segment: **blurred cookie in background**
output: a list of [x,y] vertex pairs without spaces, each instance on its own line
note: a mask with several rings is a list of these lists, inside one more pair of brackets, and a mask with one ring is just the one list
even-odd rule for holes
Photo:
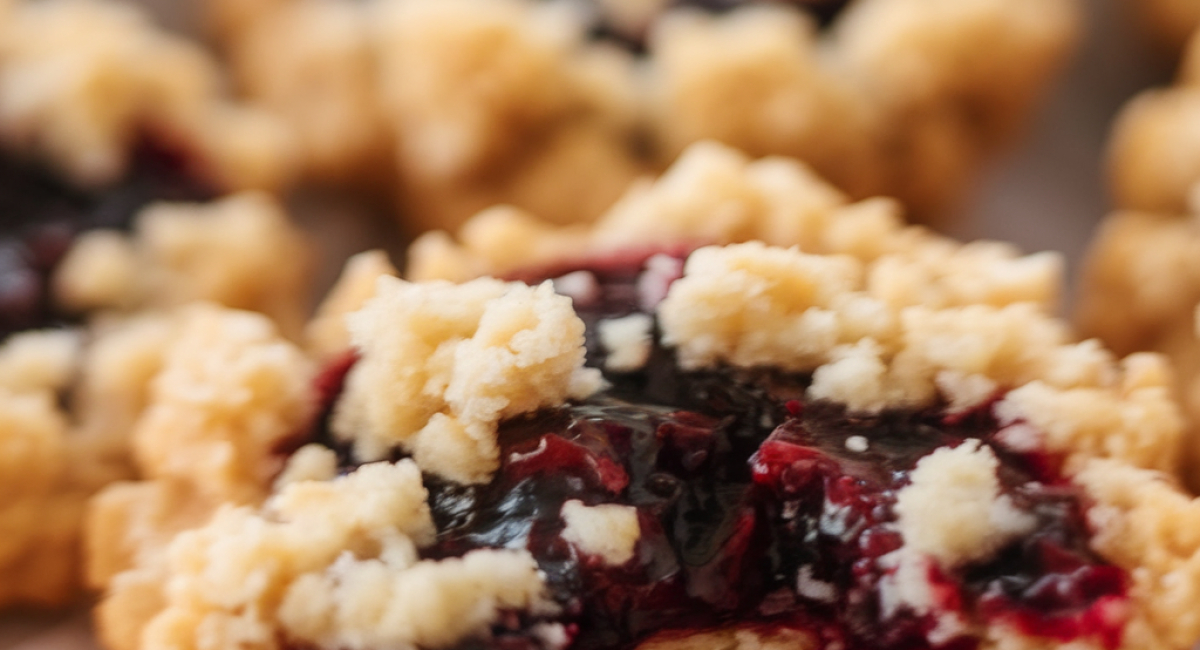
[[455,227],[474,212],[494,204],[512,204],[560,223],[593,220],[640,174],[662,169],[693,141],[713,138],[754,154],[799,157],[856,198],[887,193],[907,203],[916,219],[935,222],[949,213],[970,187],[981,163],[1011,141],[1075,45],[1080,16],[1074,0],[1042,2],[870,0],[780,3],[485,0],[376,0],[368,3],[345,0],[211,0],[212,23],[243,91],[297,125],[310,174],[318,178],[372,180],[399,187],[401,216],[414,230]]
[[0,519],[5,533],[0,543],[0,604],[62,605],[77,595],[81,577],[79,540],[83,503],[102,484],[133,476],[128,446],[129,425],[139,412],[163,346],[172,336],[173,308],[199,299],[269,314],[257,318],[298,335],[308,306],[309,247],[271,194],[290,182],[292,152],[288,128],[269,115],[228,98],[218,65],[199,47],[156,27],[133,5],[97,0],[6,2],[0,9],[0,408],[5,423],[0,428]]

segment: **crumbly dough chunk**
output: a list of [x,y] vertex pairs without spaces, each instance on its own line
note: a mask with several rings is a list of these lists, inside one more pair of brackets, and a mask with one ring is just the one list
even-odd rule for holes
[[[80,576],[79,547],[80,523],[86,499],[103,484],[129,476],[127,409],[137,402],[139,371],[137,364],[119,365],[133,356],[125,353],[127,333],[140,337],[139,348],[156,350],[156,326],[112,325],[95,331],[86,346],[82,334],[72,331],[32,331],[13,335],[0,346],[0,477],[0,526],[4,531],[0,554],[0,607],[14,602],[47,605],[61,605],[77,594]],[[61,395],[71,394],[74,408],[70,414],[62,407]],[[107,371],[107,381],[96,381]]]
[[[267,496],[285,461],[281,450],[309,423],[315,404],[312,383],[315,368],[299,349],[279,336],[271,322],[261,315],[197,303],[176,314],[156,365],[146,358],[144,403],[127,426],[132,431],[133,473],[144,480],[109,485],[90,502],[87,523],[87,573],[90,584],[108,591],[97,613],[100,635],[111,648],[135,648],[146,620],[163,606],[166,596],[163,581],[167,564],[165,549],[178,532],[204,524],[223,503],[257,504]],[[130,340],[114,350],[118,357]],[[103,371],[114,374],[119,369],[103,367]]]
[[899,491],[896,506],[899,530],[905,541],[904,550],[931,557],[947,568],[987,559],[1014,538],[1029,532],[1036,525],[1031,516],[1018,510],[1007,496],[1001,495],[999,479],[996,473],[999,463],[991,449],[972,439],[954,448],[942,448],[920,460],[911,475],[911,484]]
[[166,353],[161,371],[153,378],[148,404],[133,430],[133,448],[139,469],[147,478],[183,481],[220,500],[251,502],[264,496],[274,476],[282,469],[283,459],[276,454],[280,444],[304,429],[316,405],[311,383],[315,369],[295,346],[279,338],[274,327],[260,315],[203,305],[189,307],[179,331]]
[[625,563],[633,558],[640,533],[637,511],[635,507],[609,504],[588,507],[579,500],[571,500],[564,503],[561,514],[566,526],[562,538],[577,546],[581,552],[600,557],[607,564],[617,566]]
[[308,244],[275,199],[259,193],[241,193],[207,204],[153,204],[137,215],[131,235],[101,229],[82,234],[60,264],[55,277],[55,298],[65,307],[78,312],[102,309],[168,308],[203,299],[239,309],[259,311],[273,318],[286,333],[298,335],[307,313],[310,252]]
[[199,47],[151,25],[134,5],[104,0],[15,1],[0,18],[0,138],[9,146],[47,158],[81,185],[102,185],[122,176],[137,138],[148,132],[188,146],[218,185],[231,188],[278,188],[289,175],[291,135],[269,115],[232,103],[221,95],[221,80],[216,64]]
[[70,595],[75,581],[76,564],[70,561],[73,538],[70,531],[73,521],[77,521],[82,503],[81,499],[55,493],[68,469],[66,454],[67,421],[55,406],[53,392],[45,390],[16,392],[0,388],[0,478],[0,492],[6,496],[0,507],[0,529],[5,531],[0,542],[0,603],[23,602],[55,603]]
[[344,353],[351,348],[350,334],[346,326],[346,316],[362,308],[375,293],[378,277],[399,275],[384,251],[365,251],[352,257],[345,264],[342,273],[334,286],[322,301],[315,315],[305,328],[305,338],[307,349],[319,358],[326,359]]
[[[1125,354],[1136,350],[1151,350],[1164,353],[1170,357],[1176,374],[1175,391],[1193,428],[1200,422],[1200,342],[1198,338],[1196,310],[1200,302],[1200,221],[1194,216],[1187,217],[1130,212],[1119,212],[1105,219],[1088,251],[1075,318],[1084,333],[1102,338],[1115,351]],[[1187,450],[1189,470],[1185,480],[1194,486],[1200,479],[1200,442],[1192,441]]]
[[376,65],[371,38],[371,18],[362,3],[333,0],[212,0],[214,18],[223,37],[234,76],[240,90],[260,105],[269,108],[293,128],[306,174],[321,179],[351,181],[361,174],[387,177],[390,170],[387,127],[377,89]]
[[631,57],[615,48],[585,43],[583,22],[572,10],[532,0],[380,0],[371,4],[341,0],[213,0],[209,3],[243,90],[278,113],[299,132],[304,161],[310,175],[379,185],[393,191],[398,173],[403,218],[420,228],[452,227],[479,210],[501,202],[515,204],[562,223],[590,219],[607,207],[644,168],[634,151],[638,114]]
[[[0,387],[9,421],[0,428],[0,462],[11,485],[0,492],[0,519],[6,532],[0,550],[0,585],[0,605],[15,601],[50,605],[63,603],[77,593],[81,575],[79,543],[85,502],[104,485],[142,475],[193,487],[155,487],[155,494],[138,493],[143,503],[157,499],[158,509],[195,523],[193,502],[261,499],[283,460],[274,456],[276,447],[302,427],[313,407],[309,383],[313,374],[310,364],[291,344],[279,339],[272,324],[264,316],[199,305],[174,315],[149,313],[99,319],[84,332],[59,331],[27,332],[12,336],[0,347]],[[111,524],[91,541],[101,546],[123,545],[119,551],[106,550],[91,575],[108,576],[130,562],[133,554],[119,539],[142,536],[152,526],[125,526],[135,515],[121,515],[120,523]],[[163,494],[186,495],[168,499]]]
[[430,233],[418,239],[410,249],[407,276],[413,279],[445,278],[459,281],[480,275],[507,273],[518,268],[633,247],[736,243],[755,240],[778,246],[798,246],[807,253],[847,255],[871,264],[868,282],[878,297],[889,303],[941,305],[977,303],[999,305],[1028,301],[1051,306],[1057,299],[1061,259],[1050,253],[1021,257],[1014,247],[992,241],[961,244],[918,227],[904,227],[900,206],[884,198],[853,203],[799,162],[782,158],[751,159],[726,146],[704,141],[690,147],[657,182],[636,185],[592,226],[554,227],[513,209],[501,208],[480,214],[463,226],[456,243],[443,233]]
[[500,463],[495,429],[500,420],[592,393],[601,385],[598,370],[584,368],[584,325],[572,309],[570,299],[556,294],[548,283],[537,288],[485,278],[457,286],[443,282],[416,284],[381,276],[375,297],[360,311],[349,317],[351,336],[360,358],[350,373],[334,415],[333,430],[339,437],[353,442],[356,455],[365,461],[385,458],[396,445],[410,452],[423,469],[463,483],[485,482]]
[[1200,634],[1200,617],[1196,617],[1194,604],[1200,596],[1200,499],[1193,498],[1170,477],[1156,472],[1136,469],[1113,461],[1096,460],[1089,463],[1075,478],[1098,502],[1089,512],[1089,518],[1096,533],[1092,546],[1105,558],[1129,571],[1132,579],[1132,606],[1122,648],[1191,648]]
[[290,484],[258,510],[248,507],[223,507],[207,525],[177,536],[167,551],[163,607],[150,618],[137,647],[207,648],[211,647],[278,648],[289,642],[325,648],[425,647],[442,649],[468,637],[484,635],[501,610],[549,613],[555,607],[545,599],[543,581],[531,557],[522,550],[484,550],[441,562],[417,560],[417,546],[432,541],[433,528],[418,467],[411,461],[365,465],[349,475],[329,481],[302,481]]
[[1130,0],[1127,4],[1135,11],[1147,33],[1150,43],[1173,55],[1184,48],[1200,22],[1200,5],[1192,0]]
[[[399,175],[404,218],[422,228],[453,228],[476,211],[499,203],[512,204],[556,223],[589,221],[602,212],[643,169],[661,167],[698,139],[717,139],[757,155],[799,156],[858,198],[881,192],[899,197],[921,218],[935,219],[969,182],[981,159],[1009,140],[1073,45],[1078,21],[1078,0],[863,0],[850,4],[827,30],[818,32],[807,12],[786,3],[761,3],[716,15],[662,1],[545,2],[530,0],[245,0],[208,0],[243,87],[283,115],[302,132],[309,166],[317,174],[359,178],[381,168],[380,155],[393,157]],[[645,53],[634,55],[616,41],[585,36],[600,15],[607,30],[647,44]]]
[[1116,457],[1138,466],[1177,471],[1181,436],[1179,417],[1170,397],[1170,375],[1156,356],[1134,356],[1120,364],[1093,342],[1074,343],[1067,327],[1028,302],[998,307],[940,295],[936,281],[929,284],[929,303],[897,303],[881,298],[868,280],[873,267],[848,256],[821,256],[750,243],[696,250],[688,259],[684,277],[672,285],[658,312],[664,343],[677,347],[679,360],[687,368],[726,363],[742,366],[773,366],[797,372],[814,372],[809,394],[812,398],[833,400],[863,411],[931,405],[940,398],[938,377],[948,372],[961,377],[980,377],[1009,391],[1000,409],[1011,422],[1027,420],[1045,432],[1047,448],[1069,454]]

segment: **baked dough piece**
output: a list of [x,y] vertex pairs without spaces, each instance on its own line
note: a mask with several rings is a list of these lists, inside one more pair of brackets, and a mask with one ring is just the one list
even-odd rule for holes
[[[1196,311],[1200,304],[1200,270],[1196,262],[1200,247],[1200,227],[1195,216],[1173,215],[1126,211],[1113,214],[1105,219],[1089,249],[1081,285],[1076,317],[1080,327],[1085,333],[1100,337],[1116,351],[1152,350],[1167,354],[1177,373],[1177,393],[1193,429],[1200,420],[1200,342],[1197,331]],[[1200,450],[1193,444],[1188,451],[1188,483],[1195,484]]]
[[714,138],[758,156],[785,155],[801,158],[857,199],[881,193],[901,198],[920,220],[943,217],[970,182],[981,161],[1012,137],[1074,43],[1079,11],[1075,0],[966,1],[866,0],[850,3],[665,2],[494,0],[256,0],[211,0],[212,14],[245,91],[300,127],[312,173],[325,177],[372,177],[381,151],[395,161],[401,193],[400,218],[420,228],[453,228],[476,211],[495,204],[511,204],[559,223],[589,221],[605,209],[639,173],[663,167],[694,141]]
[[[773,647],[1190,648],[1200,636],[1191,608],[1200,583],[1195,504],[1175,483],[1185,442],[1164,359],[1150,353],[1119,359],[1049,315],[1058,280],[1054,256],[1023,257],[997,244],[961,244],[900,223],[886,202],[851,204],[792,162],[751,163],[724,149],[709,149],[726,173],[705,177],[725,193],[695,197],[678,175],[641,190],[667,219],[674,200],[717,201],[743,233],[793,232],[791,249],[757,242],[699,247],[664,234],[604,249],[592,247],[600,230],[575,232],[577,249],[528,259],[554,262],[460,282],[400,280],[369,258],[358,259],[323,312],[319,341],[338,341],[333,315],[347,310],[344,335],[353,352],[325,363],[308,429],[284,446],[244,445],[224,456],[245,482],[217,481],[171,452],[175,431],[202,446],[229,439],[225,429],[159,431],[166,454],[139,455],[158,478],[109,489],[93,502],[93,576],[107,585],[100,630],[113,650],[156,648],[592,647]],[[211,382],[212,394],[222,395],[227,378],[188,372],[188,394]],[[284,456],[267,450],[295,450],[272,485],[270,471]],[[287,400],[265,400],[266,413],[295,406]],[[186,503],[207,505],[196,517],[179,516]],[[168,412],[182,416],[197,405],[177,404]]]
[[747,3],[725,16],[716,17],[683,11],[662,17],[651,29],[649,41],[654,132],[663,144],[663,153],[670,158],[696,140],[712,138],[740,148],[753,156],[782,155],[797,157],[858,199],[882,193],[900,199],[919,220],[941,217],[971,184],[980,163],[1014,135],[1074,44],[1080,9],[1075,2],[860,0],[848,4],[824,32],[818,32],[802,12],[782,6],[765,7]]
[[291,136],[280,122],[266,113],[232,102],[222,91],[223,82],[216,63],[199,46],[157,28],[135,6],[114,0],[8,1],[0,17],[0,137],[9,151],[19,151],[45,160],[80,186],[103,186],[121,179],[130,167],[139,143],[147,139],[184,155],[187,164],[205,180],[222,189],[275,189],[285,183],[291,172]]

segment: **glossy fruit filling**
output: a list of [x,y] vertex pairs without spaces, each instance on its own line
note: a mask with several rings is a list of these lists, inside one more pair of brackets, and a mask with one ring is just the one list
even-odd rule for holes
[[52,325],[62,320],[65,316],[55,311],[48,289],[49,279],[76,235],[85,230],[99,228],[127,228],[139,209],[155,200],[197,200],[212,197],[213,191],[188,168],[185,157],[160,146],[147,144],[138,148],[126,177],[111,185],[94,190],[85,190],[73,185],[52,171],[11,154],[0,153],[0,340],[15,331]]
[[[632,50],[639,52],[644,51],[646,34],[643,26],[626,25],[608,16],[601,0],[590,0],[595,16],[593,31],[594,37],[619,43]],[[781,0],[770,4],[781,4],[798,8],[814,18],[820,27],[828,27],[846,7],[850,0]],[[724,13],[744,6],[769,3],[765,0],[669,0],[661,4],[663,10],[682,7],[699,9],[714,13]]]
[[[950,416],[941,408],[860,415],[835,404],[804,399],[809,377],[764,368],[681,371],[669,349],[655,345],[643,369],[606,375],[612,387],[595,397],[501,425],[502,468],[487,486],[464,486],[426,477],[438,538],[424,553],[431,558],[458,556],[476,548],[524,548],[536,558],[563,613],[546,621],[513,614],[496,625],[490,638],[467,641],[462,648],[547,649],[629,648],[648,639],[668,639],[733,625],[768,635],[799,630],[818,647],[867,650],[978,647],[980,626],[998,624],[1058,642],[1085,639],[1113,649],[1121,640],[1128,576],[1091,553],[1084,498],[1059,472],[1059,460],[1050,454],[1010,450],[990,403]],[[896,501],[917,461],[939,448],[955,446],[976,438],[999,458],[998,481],[1011,502],[1038,522],[1033,532],[1010,543],[988,560],[953,568],[932,567],[925,578],[934,597],[933,607],[887,606],[882,595],[895,573],[895,552],[905,544],[897,528]],[[600,320],[652,310],[682,271],[683,252],[632,253],[517,274],[519,279],[553,278],[560,291],[572,297],[588,328],[589,364],[604,367],[605,352],[594,333]],[[631,560],[614,567],[565,539],[564,504],[575,499],[588,506],[615,504],[634,508],[640,532]],[[322,389],[332,401],[349,358],[323,376]],[[966,623],[946,631],[946,617]],[[560,625],[561,634],[546,634],[547,625]],[[347,470],[354,463],[341,448]]]

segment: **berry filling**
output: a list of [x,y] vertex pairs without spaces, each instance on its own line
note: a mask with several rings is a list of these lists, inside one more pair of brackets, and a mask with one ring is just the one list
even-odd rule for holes
[[137,148],[126,178],[93,192],[74,186],[51,171],[10,154],[0,153],[0,340],[13,332],[62,323],[67,317],[55,310],[49,289],[49,279],[76,235],[85,230],[99,228],[128,228],[135,214],[146,204],[158,200],[199,200],[213,197],[213,190],[189,170],[186,158],[157,144],[147,142]]
[[[629,648],[649,639],[668,640],[731,626],[768,635],[791,632],[809,636],[816,647],[853,649],[977,648],[981,625],[996,624],[1061,643],[1082,639],[1115,649],[1122,635],[1129,577],[1090,551],[1085,498],[1060,472],[1060,459],[1049,453],[1013,450],[1004,444],[1005,429],[993,414],[994,401],[951,416],[941,407],[861,415],[829,402],[805,400],[810,377],[766,368],[681,371],[671,350],[655,344],[641,369],[605,373],[611,387],[595,397],[501,424],[502,466],[489,485],[465,486],[426,476],[438,537],[424,557],[455,557],[477,548],[526,548],[538,562],[562,614],[548,620],[512,613],[495,625],[490,636],[461,643],[461,649]],[[1003,496],[1036,525],[985,559],[950,568],[930,562],[922,578],[931,597],[921,606],[887,597],[897,579],[897,559],[905,543],[898,526],[897,500],[921,458],[970,442],[990,451],[999,462],[996,478]],[[559,291],[571,296],[588,329],[589,365],[603,368],[606,353],[596,333],[600,321],[636,313],[650,313],[682,271],[684,252],[629,253],[516,275],[526,281],[552,277]],[[632,508],[639,532],[631,555],[619,565],[571,540],[566,508],[604,506]],[[332,403],[352,358],[339,361],[321,379],[322,394]],[[347,471],[355,465],[346,447],[335,445]],[[317,439],[333,445],[326,430]]]
[[[594,9],[595,17],[592,32],[592,37],[616,42],[635,52],[643,52],[645,48],[646,26],[640,26],[618,24],[605,15],[604,9],[598,7]],[[822,28],[828,27],[849,4],[850,0],[782,0],[779,4],[789,5],[805,12],[812,16]],[[683,7],[695,8],[715,13],[724,13],[746,5],[765,4],[764,0],[669,0],[664,8]],[[590,0],[593,6],[604,4],[596,0]]]

